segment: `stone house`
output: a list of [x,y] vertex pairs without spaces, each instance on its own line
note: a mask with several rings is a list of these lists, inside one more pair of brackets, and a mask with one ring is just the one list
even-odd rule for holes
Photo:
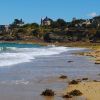
[[47,26],[51,25],[51,19],[47,17],[46,17],[43,19],[42,17],[41,22],[42,27],[43,26]]

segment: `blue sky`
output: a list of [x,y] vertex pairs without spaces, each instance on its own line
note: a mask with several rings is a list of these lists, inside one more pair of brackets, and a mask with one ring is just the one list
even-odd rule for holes
[[66,21],[70,21],[73,17],[80,18],[89,18],[96,15],[100,15],[100,0],[0,0],[0,24],[7,24],[12,23],[13,19],[17,18],[21,18],[27,23],[34,22],[38,22],[38,23],[40,22],[40,18],[43,17],[47,16],[55,20],[55,19],[60,18],[62,18],[66,20]]

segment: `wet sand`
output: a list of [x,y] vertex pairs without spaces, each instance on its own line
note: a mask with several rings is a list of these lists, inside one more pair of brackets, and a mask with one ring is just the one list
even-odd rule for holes
[[[50,57],[44,57],[38,58],[34,60],[30,63],[26,63],[15,65],[11,67],[7,68],[0,68],[0,100],[50,100],[65,100],[61,97],[62,95],[62,91],[66,88],[67,84],[68,80],[71,80],[71,79],[75,79],[83,77],[87,77],[92,80],[96,79],[100,79],[100,76],[97,75],[100,73],[100,69],[99,65],[95,65],[90,59],[89,57],[80,56],[72,55],[73,52],[78,52],[77,49],[76,51],[72,51],[63,53],[59,55],[55,55]],[[49,88],[55,91],[56,94],[54,98],[48,98],[50,99],[45,98],[40,95],[42,91],[46,89],[47,88]],[[69,79],[67,80],[63,80],[59,79],[59,76],[62,75],[62,74],[68,76],[68,78]],[[72,99],[75,100],[83,100],[81,99]],[[73,62],[68,62],[71,61]]]
[[[83,93],[83,96],[86,97],[86,100],[100,100],[100,78],[97,79],[99,80],[89,81],[86,82],[85,80],[85,82],[83,81],[78,84],[74,85],[68,85],[67,89],[64,91],[64,94],[68,94],[66,93],[70,92],[74,90],[78,90]],[[92,48],[92,51],[79,53],[77,54],[79,55],[92,57],[91,58],[90,60],[96,65],[94,66],[99,65],[100,65],[100,46],[96,47],[98,48]],[[100,75],[100,74],[98,75],[99,77]]]

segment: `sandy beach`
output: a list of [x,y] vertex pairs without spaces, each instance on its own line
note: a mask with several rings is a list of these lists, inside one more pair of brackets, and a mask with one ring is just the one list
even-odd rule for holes
[[69,85],[65,92],[66,93],[76,89],[77,90],[81,91],[82,92],[84,97],[86,97],[87,100],[100,100],[100,82],[82,82],[76,85]]
[[[78,90],[83,93],[83,95],[86,99],[87,100],[100,100],[100,81],[94,82],[96,81],[83,81],[78,84],[74,85],[69,85],[65,91],[64,94],[68,93],[74,90]],[[92,46],[92,51],[80,53],[80,55],[93,57],[92,61],[96,64],[100,64],[100,48],[98,45],[98,48],[93,48]]]
[[[81,52],[85,52],[89,51],[88,49],[80,48],[69,47],[57,46],[50,46],[42,47],[34,44],[34,46],[31,44],[20,44],[12,43],[10,47],[8,42],[5,45],[7,47],[9,48],[4,48],[2,49],[2,45],[4,46],[4,45],[5,44],[1,44],[1,50],[2,50],[5,50],[1,52],[1,56],[0,72],[0,100],[49,100],[40,95],[45,89],[52,89],[55,93],[56,94],[53,98],[53,100],[64,100],[62,92],[66,92],[62,90],[64,90],[67,89],[68,83],[71,80],[76,79],[87,78],[90,80],[99,80],[100,78],[99,73],[100,75],[100,69],[99,64],[93,64],[95,63],[91,61],[90,57],[77,55],[74,55],[74,53]],[[62,75],[68,76],[66,80],[62,79],[60,79],[58,78]],[[78,97],[78,99],[74,98],[71,99],[73,100],[85,100]],[[5,63],[4,60],[6,61],[10,63]],[[46,57],[46,54],[50,54],[50,55],[47,55]],[[10,65],[8,67],[8,64],[12,64]],[[22,61],[20,64],[19,61]],[[51,55],[52,53],[54,54],[52,55]],[[23,48],[26,47],[28,48]],[[13,63],[12,61],[13,58]],[[25,61],[27,62],[22,62]],[[68,89],[69,91],[69,86]],[[41,54],[40,52],[41,50]],[[9,56],[9,60],[8,58]],[[3,57],[3,61],[2,59]]]

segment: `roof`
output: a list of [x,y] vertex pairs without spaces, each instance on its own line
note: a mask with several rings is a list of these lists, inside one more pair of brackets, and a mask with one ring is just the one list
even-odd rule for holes
[[46,17],[43,21],[50,21],[50,18]]

